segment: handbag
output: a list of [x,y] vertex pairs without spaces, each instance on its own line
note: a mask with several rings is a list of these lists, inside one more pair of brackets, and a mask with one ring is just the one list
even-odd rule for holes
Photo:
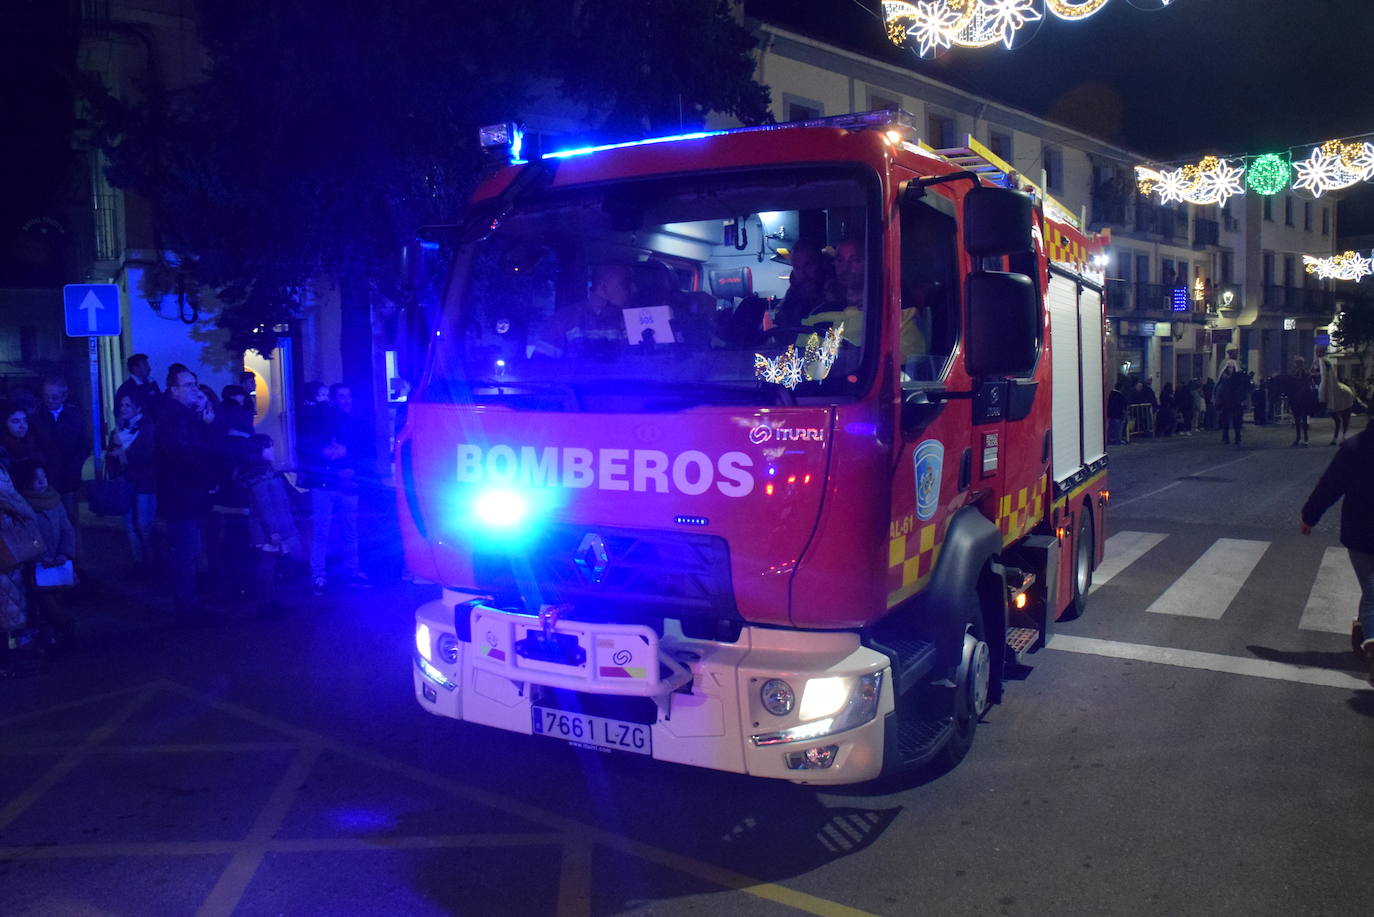
[[133,486],[126,478],[119,477],[103,480],[85,481],[87,501],[91,512],[100,516],[123,516],[131,512],[133,504]]
[[0,516],[0,570],[6,570],[37,559],[43,555],[45,549],[41,533],[35,521],[31,520],[19,521],[7,516]]
[[62,564],[50,566],[39,563],[34,566],[35,589],[54,589],[71,587],[75,585],[75,578],[73,562],[69,559]]

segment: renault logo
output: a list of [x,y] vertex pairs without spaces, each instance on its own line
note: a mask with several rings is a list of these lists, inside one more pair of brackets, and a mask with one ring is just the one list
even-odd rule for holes
[[604,540],[598,533],[588,532],[583,538],[574,554],[574,562],[586,580],[593,583],[600,583],[609,564],[609,558]]

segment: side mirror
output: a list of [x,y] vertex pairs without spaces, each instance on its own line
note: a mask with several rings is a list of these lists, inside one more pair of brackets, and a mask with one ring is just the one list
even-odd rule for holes
[[1006,188],[978,186],[970,190],[964,198],[964,243],[966,251],[973,257],[1005,255],[1033,251],[1032,226],[1033,215],[1032,202],[1029,195]]
[[1038,355],[1041,325],[1039,310],[1033,282],[1024,274],[993,272],[977,272],[968,277],[968,303],[969,323],[966,350],[968,372],[975,377],[1025,376],[1033,370]]

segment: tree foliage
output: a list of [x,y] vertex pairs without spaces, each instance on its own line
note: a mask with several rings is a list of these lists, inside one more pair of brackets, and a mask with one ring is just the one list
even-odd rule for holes
[[1344,351],[1357,355],[1363,360],[1367,357],[1374,346],[1374,297],[1363,295],[1345,302],[1331,329],[1333,342]]
[[225,306],[218,321],[231,332],[230,348],[270,351],[276,342],[271,327],[300,313],[303,289],[320,277],[372,295],[397,296],[400,249],[424,223],[453,222],[483,169],[475,128],[511,118],[550,86],[571,102],[586,105],[589,126],[620,138],[700,120],[714,109],[753,124],[767,118],[767,90],[752,79],[752,37],[732,18],[729,0],[668,0],[651,4],[604,0],[531,0],[518,4],[478,4],[431,0],[385,3],[368,0],[202,0],[199,26],[210,63],[204,80],[185,92],[156,94],[131,107],[106,96],[97,99],[112,181],[150,198],[162,248],[184,256],[179,267],[193,283],[212,288]]

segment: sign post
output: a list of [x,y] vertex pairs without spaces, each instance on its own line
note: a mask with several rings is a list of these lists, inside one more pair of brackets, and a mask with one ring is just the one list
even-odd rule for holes
[[91,415],[93,432],[92,444],[96,480],[100,479],[102,471],[102,438],[99,387],[99,366],[97,337],[118,335],[122,326],[119,290],[116,284],[68,284],[63,289],[64,315],[67,335],[71,337],[87,337],[89,366]]

